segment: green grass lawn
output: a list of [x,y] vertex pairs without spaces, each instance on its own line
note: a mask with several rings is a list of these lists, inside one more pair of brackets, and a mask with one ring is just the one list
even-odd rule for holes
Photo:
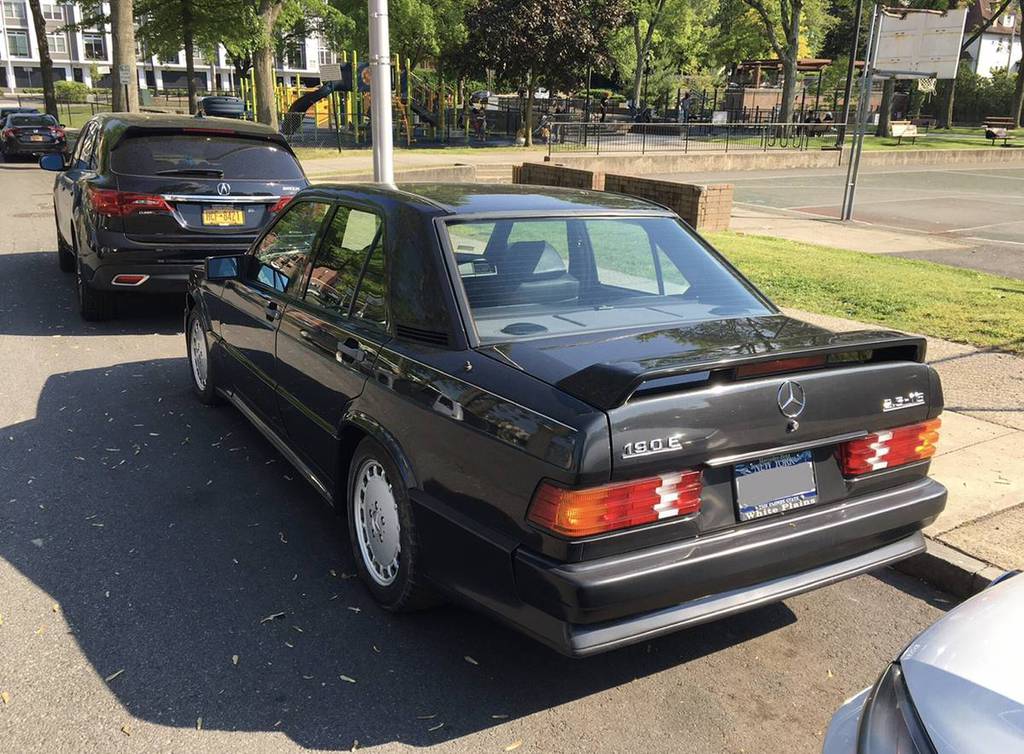
[[[937,150],[982,149],[1003,148],[1001,140],[996,142],[994,148],[991,141],[983,138],[983,132],[979,128],[973,137],[969,134],[948,134],[944,132],[935,132],[927,135],[921,134],[914,144],[910,138],[904,138],[900,144],[895,137],[884,137],[866,136],[864,140],[864,150],[869,151],[909,150],[915,149]],[[1009,145],[1014,145],[1014,140],[1010,139]]]
[[[452,155],[470,155],[507,153],[512,162],[528,152],[544,152],[548,149],[547,145],[535,145],[531,147],[520,147],[498,146],[493,147],[481,146],[474,147],[458,146],[450,146],[434,148],[422,147],[407,148],[396,142],[395,147],[396,153],[422,153],[441,152]],[[357,149],[343,149],[339,152],[338,148],[326,148],[298,147],[294,150],[301,160],[312,160],[328,158],[366,156],[370,154],[369,147]]]
[[844,250],[765,237],[726,232],[707,234],[712,243],[778,305],[883,325],[890,328],[911,331],[982,347],[993,347],[1024,355],[1024,282],[934,263]]

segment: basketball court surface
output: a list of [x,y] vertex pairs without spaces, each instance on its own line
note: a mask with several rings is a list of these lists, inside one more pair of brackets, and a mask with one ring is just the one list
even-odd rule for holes
[[[861,169],[853,218],[859,223],[887,229],[930,235],[954,242],[965,250],[965,257],[958,260],[949,248],[932,255],[926,250],[904,255],[993,272],[1017,278],[1024,278],[1024,165],[1005,167],[977,164],[946,167]],[[835,220],[839,217],[846,174],[845,167],[824,169],[667,174],[653,177],[691,183],[727,182],[734,185],[736,210],[755,209],[788,215]],[[964,264],[967,256],[974,257],[978,264]]]

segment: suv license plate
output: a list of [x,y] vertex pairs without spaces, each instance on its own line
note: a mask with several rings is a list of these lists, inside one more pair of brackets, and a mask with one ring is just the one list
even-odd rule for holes
[[811,505],[818,501],[811,450],[805,450],[801,452],[770,457],[747,463],[735,464],[734,477],[738,509],[740,521],[747,521]]
[[210,226],[239,226],[244,225],[244,214],[243,210],[236,207],[207,207],[203,209],[202,216],[203,225]]

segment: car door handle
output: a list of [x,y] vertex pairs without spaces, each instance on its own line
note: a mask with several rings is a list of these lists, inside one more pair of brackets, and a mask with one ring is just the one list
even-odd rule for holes
[[265,307],[265,317],[270,322],[276,321],[281,315],[277,301],[270,300]]
[[353,338],[349,338],[343,342],[339,341],[337,345],[336,360],[340,363],[353,364],[357,364],[361,363],[365,360],[367,355],[358,342]]

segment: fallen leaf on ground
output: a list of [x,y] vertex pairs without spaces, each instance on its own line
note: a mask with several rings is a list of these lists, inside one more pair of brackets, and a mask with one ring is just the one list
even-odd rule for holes
[[288,541],[284,533],[283,532],[279,532],[279,537],[281,542],[283,543],[287,543]]
[[104,678],[105,682],[109,682],[116,678],[124,672],[123,668]]
[[509,715],[505,714],[494,714],[490,716],[493,719],[508,719]]
[[289,642],[285,641],[287,642],[284,642],[285,646],[289,647],[290,648],[294,648],[294,645]]
[[343,674],[338,676],[340,679],[349,683],[355,684],[356,682],[357,681],[353,678]]
[[513,751],[521,747],[524,741],[521,740],[517,740],[507,745],[504,749],[505,752]]
[[197,718],[196,727],[197,730],[202,730],[202,725],[203,721],[202,717],[198,717],[200,718]]
[[232,664],[236,666],[238,665],[239,661],[239,656],[236,654],[232,656]]
[[57,603],[53,603],[52,608],[52,612],[57,613],[59,610],[59,604]]
[[444,723],[442,722],[436,725],[429,728],[428,727],[428,732],[431,732],[436,731],[444,727]]
[[827,671],[827,676],[828,678],[832,678],[834,677],[833,673],[830,669],[828,670]]
[[283,612],[278,612],[280,613],[275,613],[268,616],[260,620],[261,624],[265,623],[281,618],[285,617],[286,614]]
[[480,665],[478,661],[472,657],[467,655],[468,656],[464,656],[464,660],[470,664],[476,666]]
[[3,704],[6,705],[10,703],[10,694],[6,691],[0,691],[0,700],[2,700]]
[[353,606],[348,606],[347,609],[356,613],[360,613],[361,612],[361,608]]
[[37,635],[41,635],[44,633],[45,627],[46,626],[41,626],[34,632],[36,636]]
[[418,714],[417,719],[422,720],[430,720],[436,718],[437,714],[430,714],[428,715],[419,715]]
[[292,625],[291,628],[300,633],[303,633],[303,629],[295,625]]
[[126,736],[130,736],[131,732],[130,727],[126,724],[121,726],[120,731]]

